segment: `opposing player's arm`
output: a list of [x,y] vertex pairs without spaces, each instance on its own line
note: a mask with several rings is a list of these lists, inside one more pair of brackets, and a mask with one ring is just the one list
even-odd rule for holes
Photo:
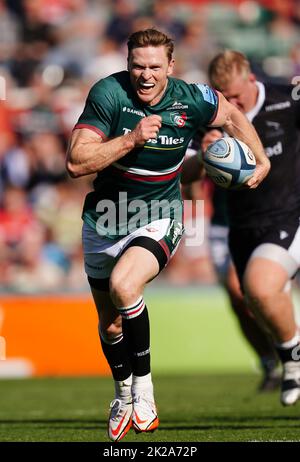
[[124,156],[136,147],[143,146],[148,139],[156,137],[161,125],[161,117],[157,115],[152,115],[141,119],[133,131],[127,134],[105,141],[99,134],[88,128],[80,128],[73,131],[67,152],[66,163],[67,170],[71,177],[75,178],[95,173],[104,169],[111,164]]
[[262,144],[256,131],[252,124],[247,119],[237,108],[227,101],[223,95],[218,92],[219,102],[219,106],[217,115],[213,122],[212,126],[218,127],[222,127],[230,136],[235,137],[247,144],[253,153],[256,159],[256,168],[253,175],[247,184],[251,188],[256,188],[268,173],[270,169],[270,162],[264,151]]

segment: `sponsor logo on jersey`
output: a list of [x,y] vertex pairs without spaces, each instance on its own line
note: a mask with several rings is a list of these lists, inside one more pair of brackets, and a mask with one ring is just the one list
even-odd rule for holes
[[186,103],[185,105],[176,101],[172,104],[172,106],[167,108],[167,110],[180,110],[187,109],[188,107],[188,106]]
[[280,123],[272,121],[266,121],[266,125],[269,127],[274,128],[274,130],[278,130],[280,127]]
[[267,147],[266,146],[265,151],[268,157],[276,156],[282,154],[283,152],[283,148],[281,140],[280,142],[279,140],[276,144],[270,147]]
[[278,137],[284,134],[284,130],[282,128],[280,123],[273,121],[267,120],[266,123],[267,129],[265,133],[266,138]]
[[294,76],[291,82],[294,87],[292,91],[292,97],[294,101],[298,101],[300,98],[299,89],[300,91],[300,76]]
[[289,235],[285,230],[280,230],[280,239],[282,240],[286,239]]
[[[164,135],[160,134],[156,139],[150,139],[146,142],[153,144],[155,144],[159,143],[162,145],[174,145],[183,144],[184,142],[184,137],[177,138],[166,136],[168,135]],[[132,130],[127,128],[123,128],[124,135],[125,135],[131,132]]]
[[206,84],[196,84],[197,87],[200,91],[203,97],[204,101],[205,101],[213,105],[217,105],[217,97],[214,91]]
[[170,115],[171,122],[176,126],[180,127],[180,128],[184,126],[186,122],[187,118],[187,114],[184,112],[171,112]]
[[134,109],[135,108],[131,108],[124,106],[122,110],[124,111],[122,112],[124,112],[140,116],[141,117],[145,117],[146,115],[142,111]]
[[184,137],[177,138],[171,137],[169,137],[165,135],[160,135],[156,138],[158,139],[151,139],[147,141],[150,143],[155,144],[159,143],[162,145],[176,145],[184,143]]
[[173,220],[172,220],[169,227],[167,232],[167,236],[169,236],[173,245],[177,244],[177,242],[182,235],[184,230],[183,225],[181,222],[176,222]]
[[284,109],[292,106],[290,101],[285,101],[283,102],[282,102],[266,106],[265,109],[268,112],[278,110]]

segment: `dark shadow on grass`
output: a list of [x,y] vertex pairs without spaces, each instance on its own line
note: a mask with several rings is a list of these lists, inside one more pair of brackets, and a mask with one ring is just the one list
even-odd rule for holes
[[[280,416],[276,415],[276,416],[272,415],[254,416],[239,416],[233,415],[231,416],[199,416],[199,418],[193,418],[191,422],[195,421],[208,423],[206,424],[211,425],[215,422],[218,423],[223,422],[237,424],[266,421],[282,421],[284,422],[295,421],[300,423],[300,416]],[[179,421],[167,419],[162,418],[163,423],[168,424],[176,425]],[[180,419],[181,423],[184,419]]]
[[[229,425],[196,425],[188,426],[182,425],[171,427],[161,426],[159,428],[160,431],[168,432],[189,431],[210,431],[208,432],[217,431],[241,431],[274,430],[286,430],[288,429],[284,426],[262,425],[251,426]],[[57,425],[52,427],[48,425],[42,425],[40,426],[34,426],[35,430],[49,430],[50,428],[54,431],[55,430],[72,430],[85,431],[83,430],[91,431],[106,430],[107,425],[103,426],[84,426],[62,425]],[[294,429],[300,430],[300,424],[298,425],[292,425],[287,428],[291,429],[296,430]]]
[[246,431],[253,430],[258,430],[271,429],[275,430],[284,429],[284,430],[291,429],[300,429],[300,421],[298,425],[290,425],[287,427],[284,425],[276,425],[276,427],[270,424],[268,425],[238,425],[240,424],[232,425],[213,425],[215,424],[209,425],[180,425],[168,426],[160,425],[159,429],[166,431],[171,431],[186,430],[184,431],[193,430],[207,430],[211,431],[218,430],[248,430]]
[[[189,421],[192,427],[195,421],[197,422],[206,423],[203,426],[210,428],[221,423],[231,423],[235,425],[247,424],[251,425],[251,422],[276,421],[290,422],[294,421],[299,422],[300,427],[300,416],[268,415],[258,416],[260,415],[250,416],[235,416],[237,415],[227,416],[218,415],[216,416],[200,416],[186,422],[186,428],[189,428]],[[14,419],[0,419],[0,424],[8,424],[12,425],[25,424],[76,424],[80,425],[81,424],[107,425],[107,419],[60,418],[29,419],[23,418],[16,418]],[[186,419],[175,420],[161,417],[161,422],[165,425],[174,427],[181,423]]]
[[[170,432],[182,430],[185,431],[211,431],[218,430],[227,431],[238,430],[245,431],[271,429],[300,429],[300,418],[289,416],[257,416],[245,417],[227,416],[219,417],[209,418],[201,417],[197,422],[193,421],[189,423],[184,423],[172,420],[164,419],[159,428],[163,431]],[[0,424],[7,424],[11,426],[23,425],[28,427],[32,426],[36,429],[47,429],[51,428],[54,430],[106,430],[107,426],[107,420],[101,419],[78,419],[74,418],[64,419],[53,419],[1,419]],[[272,421],[282,421],[282,425],[272,425]],[[299,423],[294,422],[287,425],[286,422],[299,421]]]
[[46,423],[53,424],[67,423],[74,424],[74,423],[81,424],[88,424],[107,425],[107,420],[103,420],[99,419],[92,420],[86,419],[88,420],[72,418],[68,419],[54,419],[48,418],[50,419],[1,419],[0,421],[0,425],[3,424],[11,424],[9,425],[18,424],[48,424]]

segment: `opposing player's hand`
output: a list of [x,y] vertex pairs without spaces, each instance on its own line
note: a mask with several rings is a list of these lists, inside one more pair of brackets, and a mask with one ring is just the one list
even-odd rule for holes
[[150,139],[156,139],[159,131],[162,125],[162,118],[158,115],[151,115],[140,120],[135,128],[129,135],[131,136],[136,147],[142,146]]
[[210,144],[216,141],[222,137],[223,135],[221,131],[217,129],[213,129],[206,133],[203,138],[201,144],[202,151],[205,152],[207,148],[209,145]]
[[268,158],[266,158],[263,163],[257,161],[256,168],[253,175],[249,180],[246,185],[251,189],[255,189],[262,182],[269,172],[271,166],[270,162]]

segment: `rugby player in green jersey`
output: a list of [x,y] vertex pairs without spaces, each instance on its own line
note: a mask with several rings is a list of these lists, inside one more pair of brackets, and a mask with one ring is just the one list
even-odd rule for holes
[[174,65],[172,40],[164,34],[153,29],[133,33],[128,40],[128,70],[114,74],[96,83],[89,93],[84,110],[72,134],[67,156],[67,171],[74,178],[97,173],[93,191],[87,195],[83,212],[83,246],[86,272],[99,316],[99,332],[103,351],[110,366],[115,384],[115,398],[112,402],[108,426],[109,439],[117,441],[124,437],[132,425],[136,432],[154,431],[159,423],[154,399],[150,368],[150,339],[148,314],[143,297],[143,291],[146,284],[158,275],[175,251],[183,232],[182,217],[182,203],[180,193],[180,172],[186,149],[191,138],[201,126],[221,126],[232,136],[237,137],[248,144],[256,157],[257,165],[254,175],[248,182],[249,188],[255,188],[269,172],[269,163],[254,128],[241,113],[220,94],[206,85],[192,84],[171,77]]

